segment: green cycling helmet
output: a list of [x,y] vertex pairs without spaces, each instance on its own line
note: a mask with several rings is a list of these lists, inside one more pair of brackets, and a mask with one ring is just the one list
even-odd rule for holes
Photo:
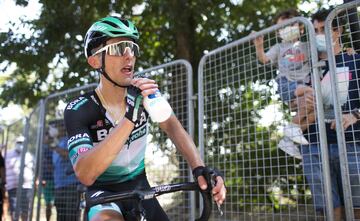
[[139,38],[139,33],[137,29],[133,23],[129,20],[114,16],[110,16],[103,18],[96,22],[90,27],[85,36],[84,43],[84,48],[86,59],[94,53],[93,49],[98,47],[109,39],[119,37],[127,37],[131,39],[136,43]]

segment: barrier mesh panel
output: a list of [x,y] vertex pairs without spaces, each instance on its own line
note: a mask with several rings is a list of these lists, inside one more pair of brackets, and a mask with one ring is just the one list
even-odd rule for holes
[[[310,107],[303,105],[291,96],[292,84],[284,80],[281,76],[287,74],[294,76],[301,75],[300,71],[304,72],[304,86],[308,83],[311,77],[311,55],[309,49],[309,40],[307,26],[299,22],[294,22],[288,26],[298,26],[300,33],[298,37],[285,44],[279,36],[280,29],[270,28],[265,31],[263,36],[258,38],[256,44],[262,44],[268,60],[261,62],[260,55],[256,53],[254,38],[245,38],[211,52],[203,58],[202,74],[202,85],[199,100],[203,99],[203,111],[199,117],[203,122],[199,129],[203,131],[203,148],[206,164],[218,168],[223,171],[226,177],[228,196],[223,208],[224,216],[220,218],[216,209],[212,220],[307,220],[324,216],[324,209],[315,214],[311,192],[304,177],[302,156],[307,153],[300,154],[302,149],[299,140],[303,136],[294,132],[291,128],[302,110],[302,124],[307,126],[315,122],[309,118],[314,116],[314,106]],[[317,184],[322,185],[322,179],[316,179]],[[318,136],[316,131],[311,135]],[[290,102],[285,100],[289,96]],[[301,126],[299,122],[294,126]]]

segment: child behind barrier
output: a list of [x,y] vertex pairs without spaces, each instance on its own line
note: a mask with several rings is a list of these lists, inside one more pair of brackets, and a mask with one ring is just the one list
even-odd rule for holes
[[[297,111],[297,115],[292,118],[292,122],[284,127],[284,138],[279,142],[278,147],[288,154],[297,158],[301,159],[301,154],[296,144],[308,144],[307,140],[303,135],[302,131],[306,129],[308,124],[315,121],[313,102],[314,104],[313,90],[310,85],[310,73],[311,71],[309,63],[309,47],[307,42],[301,42],[300,37],[303,29],[297,22],[278,31],[282,42],[274,44],[265,54],[264,49],[264,41],[263,36],[257,37],[254,41],[257,56],[260,62],[265,64],[270,63],[278,67],[278,76],[275,78],[278,85],[278,92],[282,101],[289,105],[291,111]],[[294,17],[300,16],[296,10],[290,9],[279,13],[274,20],[276,24],[280,24]],[[303,105],[305,101],[308,105]]]

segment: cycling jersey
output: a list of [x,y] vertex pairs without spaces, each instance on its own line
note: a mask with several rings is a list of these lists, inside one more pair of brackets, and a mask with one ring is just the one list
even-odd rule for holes
[[[69,137],[68,144],[69,156],[72,164],[76,163],[79,156],[95,146],[104,139],[114,127],[114,121],[102,105],[95,91],[92,91],[73,100],[66,106],[64,114],[65,126]],[[132,179],[136,176],[144,172],[144,161],[146,145],[146,139],[148,132],[148,114],[145,110],[142,114],[141,118],[136,124],[127,141],[118,155],[111,164],[97,179],[93,185],[99,185],[124,182]]]

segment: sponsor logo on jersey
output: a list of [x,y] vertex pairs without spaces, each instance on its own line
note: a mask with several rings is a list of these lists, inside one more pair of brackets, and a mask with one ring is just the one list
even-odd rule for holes
[[71,155],[71,159],[70,159],[72,164],[74,164],[76,159],[78,158],[79,154],[80,153],[75,153],[72,157]]
[[86,133],[80,133],[82,134],[77,134],[69,138],[68,142],[68,146],[74,141],[78,139],[84,138],[88,138],[89,140],[90,136]]
[[[126,143],[129,144],[133,141],[145,135],[147,131],[147,127],[145,126],[147,122],[147,116],[145,112],[143,112],[140,119],[138,123],[136,123],[135,127]],[[97,139],[97,141],[101,141],[105,139],[108,134],[110,133],[113,128],[112,126],[110,129],[103,128],[96,131]],[[105,125],[111,124],[111,122],[107,119],[105,119]]]
[[[79,156],[79,155],[88,151],[92,148],[92,145],[88,144],[81,144],[81,146],[79,147],[73,148],[70,152],[70,156],[71,156],[70,159],[72,163],[73,164],[74,164],[76,160]],[[74,155],[71,155],[72,153]]]
[[128,104],[132,106],[135,106],[134,100],[132,100],[129,98],[128,97],[127,102]]
[[146,112],[142,112],[140,120],[136,123],[135,128],[141,127],[141,126],[147,122],[147,117],[145,113]]
[[145,134],[146,136],[147,131],[147,127],[144,125],[143,127],[137,130],[132,132],[129,138],[126,143],[128,145],[128,149],[129,147],[131,142],[132,142],[144,136]]
[[96,132],[97,136],[97,140],[100,141],[104,140],[108,134],[109,133],[111,129],[110,128],[108,133],[108,130],[106,129],[100,129],[102,130],[97,130]]
[[80,97],[75,100],[69,103],[66,109],[69,110],[76,110],[81,106],[88,101],[88,99],[84,97]]
[[79,154],[86,152],[91,148],[84,147],[80,147],[77,152]]

